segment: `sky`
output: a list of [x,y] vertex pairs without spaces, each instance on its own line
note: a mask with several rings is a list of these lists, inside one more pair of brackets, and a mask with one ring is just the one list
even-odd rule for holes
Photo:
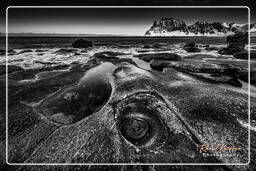
[[[163,17],[170,17],[180,19],[184,21],[189,25],[197,21],[202,21],[204,20],[210,22],[216,21],[225,22],[233,22],[241,24],[248,23],[248,12],[247,8],[74,8],[8,8],[8,33],[46,33],[69,34],[102,34],[125,35],[143,35],[151,26],[155,20],[159,20]],[[0,32],[5,32],[4,27],[0,27]]]

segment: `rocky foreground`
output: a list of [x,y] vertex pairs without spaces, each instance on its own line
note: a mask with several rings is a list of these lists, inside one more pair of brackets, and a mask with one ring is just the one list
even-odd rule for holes
[[[131,58],[121,57],[128,54],[112,51],[104,51],[93,55],[86,63],[73,63],[69,65],[62,65],[25,70],[21,68],[13,67],[8,76],[8,162],[13,163],[237,163],[246,164],[248,160],[248,128],[251,131],[251,142],[255,142],[255,122],[256,97],[252,94],[251,98],[250,111],[248,111],[248,91],[244,91],[243,83],[248,82],[248,60],[229,62],[224,55],[217,58],[209,55],[197,54],[185,57],[170,53],[146,53],[135,55]],[[36,170],[40,167],[43,170],[58,169],[62,170],[79,169],[99,169],[147,170],[151,169],[162,170],[166,169],[197,170],[255,170],[256,147],[255,143],[251,143],[251,165],[195,166],[39,166],[8,166],[4,163],[5,157],[5,134],[1,134],[1,164],[4,169]],[[5,132],[5,74],[0,75],[1,98],[0,105],[1,132]],[[136,58],[150,64],[151,70],[144,69],[132,59]],[[184,46],[186,50],[197,49],[197,45],[191,43]],[[217,152],[206,148],[210,147],[214,148],[219,145],[223,148]],[[248,127],[248,112],[251,113],[251,126]],[[56,52],[57,53],[70,53],[70,49]],[[252,87],[256,84],[253,76],[251,80]],[[250,75],[256,74],[254,68]],[[256,68],[255,63],[250,66]],[[230,150],[223,150],[228,146]],[[81,43],[75,45],[81,47]],[[154,50],[160,50],[159,46]],[[88,42],[84,44],[91,46]]]

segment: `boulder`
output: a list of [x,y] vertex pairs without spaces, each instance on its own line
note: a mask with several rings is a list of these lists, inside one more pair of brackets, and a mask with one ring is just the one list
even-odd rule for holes
[[[233,54],[234,57],[238,59],[243,59],[248,60],[249,56],[248,55],[248,51],[244,51],[246,50],[242,51],[241,51]],[[256,60],[256,51],[250,51],[250,59],[252,60]]]
[[225,47],[227,48],[223,48],[218,51],[219,54],[226,55],[231,55],[238,52],[243,51],[243,49],[241,49],[234,47]]
[[142,54],[136,55],[133,57],[138,57],[138,58],[147,62],[149,62],[154,59],[157,60],[173,61],[180,61],[183,59],[180,56],[174,53],[148,53],[146,54]]
[[236,33],[237,34],[227,36],[226,43],[227,41],[227,47],[225,48],[220,49],[218,52],[219,54],[230,55],[231,55],[238,52],[243,51],[244,51],[245,44],[248,42],[248,33],[246,32],[240,32]]
[[76,41],[72,43],[72,47],[77,48],[85,48],[92,47],[92,45],[93,45],[91,41],[88,41],[83,39],[80,39],[76,40]]
[[229,47],[233,47],[241,49],[244,49],[246,43],[248,43],[248,33],[246,32],[240,32],[236,33],[237,34],[227,36],[226,42],[227,40],[227,46]]
[[200,52],[201,51],[194,42],[188,42],[190,43],[186,43],[183,47],[183,49],[187,51],[188,52]]

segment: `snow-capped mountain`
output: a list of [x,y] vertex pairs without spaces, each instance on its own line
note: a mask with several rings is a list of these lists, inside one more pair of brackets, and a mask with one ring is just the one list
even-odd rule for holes
[[[179,19],[169,18],[163,18],[159,21],[154,21],[153,25],[151,27],[145,34],[147,36],[224,36],[233,34],[240,31],[248,31],[248,24],[226,23],[228,22],[212,22],[212,23],[204,21],[199,21],[191,25],[185,25],[187,24],[183,21]],[[249,31],[254,32],[256,31],[256,23],[250,25],[251,30]]]

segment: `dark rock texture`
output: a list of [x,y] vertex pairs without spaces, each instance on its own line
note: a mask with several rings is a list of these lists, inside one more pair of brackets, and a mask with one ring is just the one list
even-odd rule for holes
[[[251,68],[250,71],[250,83],[255,86],[256,86],[256,68]],[[239,79],[240,79],[246,82],[249,82],[248,77],[248,72],[246,72],[244,73],[239,75]]]
[[174,53],[152,53],[154,54],[150,53],[146,53],[148,54],[142,54],[136,55],[133,57],[138,57],[138,58],[147,62],[149,62],[154,59],[157,60],[175,61],[179,61],[183,59],[178,55]]
[[[48,71],[57,70],[66,69],[70,66],[69,65],[65,65],[63,64],[62,65],[50,66],[46,66],[41,68],[31,69],[23,70],[23,69],[18,71],[20,72],[15,72],[8,74],[8,78],[12,79],[13,80],[18,81],[27,79],[31,79],[35,77],[35,75],[41,72]],[[9,67],[8,68],[9,70]]]
[[26,49],[21,51],[17,54],[29,53],[34,52],[30,49]]
[[239,32],[233,35],[227,36],[226,42],[227,40],[227,46],[230,47],[236,47],[240,49],[244,49],[246,43],[248,43],[248,33],[246,32]]
[[219,50],[218,53],[221,54],[227,55],[231,55],[238,52],[244,51],[245,44],[248,42],[248,33],[246,32],[239,32],[233,35],[227,36],[227,40],[226,38],[227,43],[227,47]]
[[187,51],[188,52],[200,52],[201,51],[194,42],[189,42],[191,43],[186,43],[183,47],[183,49]]
[[154,59],[150,61],[150,67],[154,70],[159,71],[163,71],[163,68],[167,67],[171,67],[172,65],[172,63],[168,61],[162,60],[154,60]]
[[77,48],[86,48],[94,46],[93,45],[91,41],[88,41],[83,39],[80,39],[76,40],[76,41],[72,43],[72,47]]
[[213,64],[197,62],[172,62],[166,61],[152,60],[150,64],[151,68],[155,70],[161,71],[166,67],[171,67],[176,69],[180,71],[188,73],[200,79],[205,79],[213,82],[220,83],[226,83],[237,87],[241,87],[242,85],[238,80],[239,77],[247,74],[248,72],[247,70],[238,66],[233,65],[229,64]]
[[[17,71],[23,71],[23,68],[18,66],[12,65],[8,65],[8,73],[11,73]],[[6,74],[6,65],[0,65],[0,75],[2,75]]]
[[152,47],[149,45],[145,45],[144,44],[143,48],[147,49]]
[[[249,59],[248,51],[244,51],[246,50],[239,52],[233,54],[234,57],[238,59],[242,59],[247,60]],[[250,53],[250,59],[252,60],[256,60],[256,51],[251,50]]]

